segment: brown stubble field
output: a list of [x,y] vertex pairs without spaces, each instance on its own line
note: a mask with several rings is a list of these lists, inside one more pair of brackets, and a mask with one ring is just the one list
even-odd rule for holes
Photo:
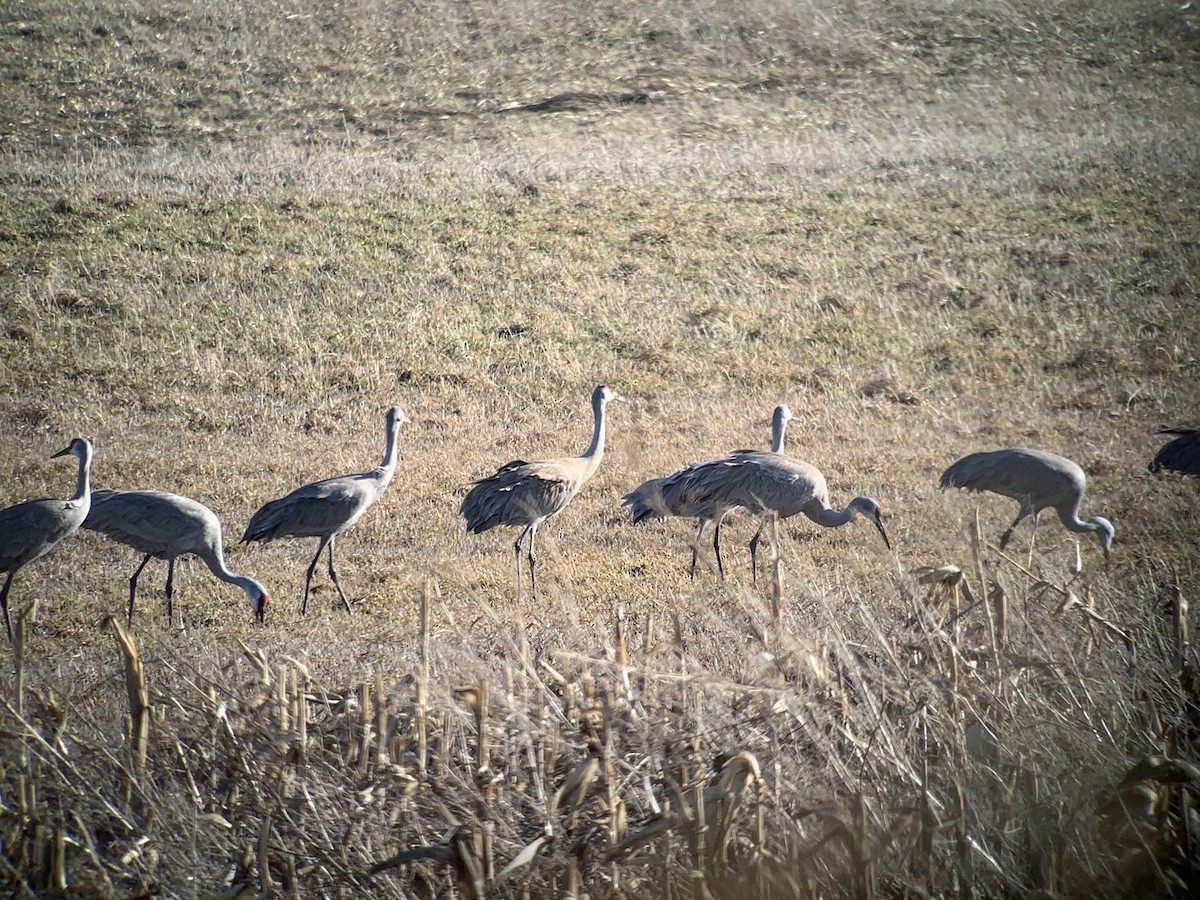
[[[161,562],[146,567],[132,630],[152,713],[143,763],[128,732],[124,666],[105,617],[123,613],[135,552],[82,532],[17,576],[11,611],[39,606],[0,681],[0,883],[18,895],[261,892],[307,896],[710,895],[1186,893],[1195,883],[1195,660],[1174,624],[1198,588],[1196,484],[1146,473],[1162,425],[1200,423],[1200,196],[1194,133],[1200,107],[1200,18],[1169,3],[830,3],[725,5],[669,0],[647,4],[294,3],[14,4],[0,34],[0,504],[70,492],[74,471],[49,455],[78,433],[96,441],[95,486],[159,488],[196,497],[222,516],[230,565],[273,591],[265,628],[256,627],[241,593],[190,561],[177,567],[175,601],[187,628],[164,626]],[[861,521],[828,533],[801,519],[783,525],[782,598],[749,579],[747,516],[726,523],[727,582],[686,576],[692,521],[629,527],[619,497],[642,480],[767,438],[770,412],[781,401],[793,407],[788,450],[823,469],[837,506],[862,492],[882,502],[894,553]],[[1040,446],[1075,458],[1090,476],[1085,512],[1111,518],[1118,534],[1108,569],[1093,541],[1075,542],[1047,515],[1030,576],[1024,530],[1006,559],[985,548],[986,581],[1003,585],[1008,637],[978,604],[953,623],[919,571],[958,565],[977,597],[980,571],[966,532],[976,512],[993,542],[1016,512],[1010,501],[938,493],[937,474],[963,452],[1007,445]],[[609,451],[595,480],[539,538],[539,603],[514,598],[510,531],[466,536],[456,510],[469,482],[509,460],[582,453],[591,430],[586,398],[603,381],[628,399],[610,407]],[[371,468],[382,454],[384,410],[404,408],[400,466],[385,498],[339,543],[339,574],[356,607],[347,617],[321,567],[307,618],[298,606],[313,541],[234,546],[254,509],[304,481]],[[1111,801],[1123,777],[1128,816]]]

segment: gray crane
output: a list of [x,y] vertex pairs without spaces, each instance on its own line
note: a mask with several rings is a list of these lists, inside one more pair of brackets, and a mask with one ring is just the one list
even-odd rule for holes
[[1017,500],[1020,505],[1018,515],[1001,537],[998,548],[1004,550],[1017,524],[1032,514],[1035,531],[1040,512],[1046,508],[1054,508],[1067,530],[1078,533],[1095,533],[1107,561],[1114,534],[1113,525],[1100,515],[1080,521],[1078,513],[1086,486],[1086,477],[1082,469],[1074,462],[1056,454],[1041,450],[1022,448],[1008,448],[969,454],[956,461],[941,474],[940,488],[962,488],[970,492],[987,491]]
[[81,528],[99,532],[146,555],[129,580],[128,622],[132,622],[137,582],[142,571],[152,558],[166,560],[168,564],[165,592],[169,626],[173,620],[173,576],[176,558],[186,554],[193,554],[201,558],[216,577],[241,588],[246,594],[257,620],[262,623],[269,598],[265,589],[257,580],[229,571],[224,560],[221,523],[215,513],[197,501],[176,494],[153,490],[97,490],[92,493],[91,508]]
[[599,385],[593,391],[591,400],[594,422],[592,441],[582,456],[531,462],[517,460],[507,463],[491,476],[475,481],[459,507],[468,531],[478,534],[500,525],[524,526],[514,545],[516,565],[516,591],[519,600],[521,587],[521,549],[524,538],[528,535],[528,559],[533,597],[536,601],[535,540],[538,527],[547,519],[561,511],[598,469],[604,453],[606,421],[605,409],[609,401],[623,399],[606,385]]
[[1167,428],[1156,433],[1178,436],[1163,446],[1149,465],[1149,470],[1155,474],[1164,469],[1187,475],[1200,475],[1200,429],[1180,428]]
[[[724,517],[736,507],[714,506],[712,495],[705,492],[702,484],[705,467],[717,461],[689,465],[669,475],[645,481],[623,497],[622,504],[630,507],[631,524],[639,524],[650,519],[663,519],[669,517],[695,517],[698,528],[692,547],[690,578],[694,579],[697,567],[699,543],[708,524],[714,522],[713,544],[719,576],[724,579],[724,571],[719,542],[721,527]],[[787,405],[778,405],[773,412],[771,447],[772,452],[779,454],[783,453],[786,428],[793,415]],[[740,453],[754,451],[734,451]]]
[[0,572],[7,572],[7,577],[0,592],[0,603],[9,640],[13,640],[8,610],[8,594],[15,575],[22,567],[48,553],[55,545],[75,532],[87,516],[90,506],[90,469],[93,453],[92,445],[87,439],[76,437],[62,450],[54,454],[51,458],[73,455],[79,460],[76,493],[69,499],[41,499],[26,501],[0,510]]
[[392,406],[386,413],[386,446],[381,464],[368,472],[331,478],[302,486],[281,498],[269,502],[253,514],[240,542],[267,542],[286,537],[319,537],[317,550],[307,570],[301,613],[306,613],[312,577],[322,552],[328,545],[328,572],[348,612],[352,608],[337,579],[333,556],[335,538],[358,521],[368,508],[378,500],[391,480],[397,461],[396,451],[398,430],[401,424],[409,421],[399,407]]
[[842,511],[830,508],[827,484],[823,475],[815,466],[782,454],[763,451],[741,451],[728,457],[699,465],[694,477],[697,492],[716,507],[742,507],[762,517],[759,529],[750,543],[752,565],[755,571],[757,545],[762,529],[774,518],[785,519],[801,513],[823,527],[838,528],[860,514],[874,523],[889,550],[890,543],[883,525],[881,508],[877,501],[867,496],[856,496]]

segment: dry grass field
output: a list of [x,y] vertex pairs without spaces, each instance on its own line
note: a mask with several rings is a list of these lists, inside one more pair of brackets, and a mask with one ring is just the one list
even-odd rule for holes
[[[135,551],[82,531],[16,575],[9,605],[20,634],[0,668],[0,892],[16,897],[1099,897],[1194,896],[1200,889],[1200,673],[1191,640],[1200,585],[1196,481],[1147,473],[1163,426],[1200,423],[1200,9],[1180,2],[875,0],[572,2],[14,0],[0,24],[0,505],[72,492],[72,462],[47,458],[79,433],[95,441],[94,486],[175,490],[221,515],[229,564],[271,590],[265,626],[257,626],[242,593],[189,559],[176,566],[175,626],[166,625],[163,562],[147,565],[129,634],[121,630]],[[781,524],[782,556],[772,577],[750,580],[746,513],[725,523],[726,582],[708,567],[688,580],[692,520],[630,526],[619,498],[644,479],[767,440],[770,410],[784,401],[795,411],[787,450],[823,469],[837,507],[861,492],[882,502],[893,551],[862,520],[828,531],[800,517]],[[619,390],[600,472],[539,537],[539,601],[515,597],[511,528],[468,536],[457,510],[470,482],[510,460],[581,454],[592,431],[587,396],[599,382]],[[1095,541],[1044,515],[1031,561],[1025,524],[1004,554],[994,544],[1017,510],[1004,498],[937,491],[941,469],[968,451],[1024,444],[1064,453],[1089,474],[1084,513],[1112,519],[1117,537],[1107,567]],[[307,616],[298,607],[315,540],[236,545],[253,510],[305,481],[369,469],[382,455],[384,411],[403,407],[399,468],[385,496],[337,545],[348,615],[321,565]]]

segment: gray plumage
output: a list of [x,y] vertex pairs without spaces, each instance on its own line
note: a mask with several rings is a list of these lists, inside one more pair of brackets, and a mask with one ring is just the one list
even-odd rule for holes
[[305,485],[278,499],[268,502],[253,515],[241,540],[266,542],[289,537],[319,537],[317,550],[307,570],[302,612],[306,612],[312,577],[322,551],[328,546],[328,572],[347,611],[351,609],[350,604],[338,582],[333,559],[335,538],[355,524],[370,506],[378,500],[391,480],[397,461],[396,447],[398,430],[402,423],[409,421],[399,407],[392,406],[386,413],[386,448],[380,465],[367,472],[332,478]]
[[[630,508],[631,524],[639,524],[650,519],[663,519],[669,517],[687,517],[696,519],[698,528],[692,546],[690,577],[694,579],[697,566],[699,543],[708,524],[714,522],[713,545],[720,577],[725,578],[720,548],[720,533],[724,517],[736,507],[717,505],[717,500],[704,483],[706,467],[718,461],[711,460],[703,463],[692,464],[666,476],[645,481],[623,497],[622,504]],[[771,452],[783,454],[786,426],[793,416],[787,405],[778,405],[773,412],[772,425]],[[739,453],[752,451],[734,451]]]
[[1077,464],[1059,455],[1041,450],[1022,448],[1007,448],[997,450],[973,453],[961,458],[943,472],[940,479],[940,488],[961,488],[970,491],[987,491],[1017,500],[1020,505],[1018,515],[1000,539],[999,549],[1005,548],[1016,526],[1026,517],[1032,515],[1035,529],[1040,511],[1046,508],[1054,508],[1067,530],[1078,533],[1091,532],[1096,536],[1107,559],[1110,551],[1114,533],[1113,525],[1105,518],[1098,516],[1080,521],[1078,513],[1086,486],[1086,475]]
[[8,595],[14,576],[22,567],[48,553],[54,546],[77,530],[86,517],[90,507],[90,471],[93,449],[89,441],[77,437],[65,448],[50,457],[55,458],[70,454],[76,456],[78,465],[76,493],[69,499],[41,499],[26,501],[0,510],[0,572],[7,573],[0,597],[7,634],[11,642],[12,633],[8,610]]
[[481,533],[500,525],[524,526],[514,545],[518,599],[521,585],[520,562],[522,540],[529,534],[528,557],[533,596],[536,600],[535,540],[538,527],[547,519],[561,511],[598,469],[604,453],[606,421],[605,409],[609,401],[621,398],[605,385],[599,385],[593,391],[591,401],[594,422],[592,439],[586,451],[579,457],[552,459],[538,462],[512,461],[501,467],[494,475],[475,481],[472,488],[461,503],[460,512],[466,520],[467,531]]
[[788,456],[764,451],[740,451],[728,457],[699,465],[694,477],[697,493],[715,507],[742,507],[762,517],[762,522],[750,544],[752,564],[756,572],[756,549],[761,530],[774,516],[784,520],[800,513],[823,527],[839,527],[861,514],[873,523],[890,550],[890,543],[883,525],[880,505],[873,498],[857,496],[841,511],[830,508],[827,484],[823,475],[815,466]]
[[1200,475],[1200,429],[1180,428],[1161,429],[1158,434],[1179,435],[1175,439],[1164,445],[1149,465],[1149,470],[1155,474],[1164,469],[1187,475]]
[[92,493],[91,508],[81,527],[101,533],[144,554],[144,558],[130,579],[129,590],[128,621],[132,623],[137,581],[150,558],[166,560],[168,564],[165,592],[169,625],[172,621],[173,575],[176,558],[189,553],[200,557],[217,578],[241,588],[246,594],[257,620],[263,622],[268,599],[266,589],[254,579],[229,571],[224,560],[221,523],[215,513],[195,500],[168,492],[149,490],[97,490]]

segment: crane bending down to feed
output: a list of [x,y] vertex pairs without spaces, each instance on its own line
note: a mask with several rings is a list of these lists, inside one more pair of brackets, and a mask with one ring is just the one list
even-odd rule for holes
[[1158,434],[1178,435],[1177,437],[1163,446],[1148,467],[1151,472],[1156,473],[1163,469],[1177,472],[1186,475],[1200,475],[1200,429],[1180,428],[1161,429]]
[[[736,507],[717,506],[697,481],[702,479],[705,467],[720,461],[711,462],[692,464],[666,476],[645,481],[623,497],[622,504],[630,507],[631,523],[637,525],[649,519],[663,519],[669,517],[695,517],[699,528],[692,543],[692,556],[689,577],[694,579],[697,567],[699,543],[709,522],[714,522],[713,544],[719,576],[724,579],[724,571],[720,548],[720,532],[724,517]],[[780,405],[775,408],[772,418],[771,452],[783,454],[785,431],[792,414],[788,406]],[[735,453],[749,453],[754,451],[735,451]]]
[[479,534],[500,525],[524,526],[514,545],[516,564],[516,591],[519,600],[521,587],[520,561],[522,540],[528,535],[528,560],[533,597],[536,601],[536,562],[535,541],[537,530],[542,523],[562,510],[598,469],[604,453],[607,403],[622,398],[605,385],[599,385],[593,391],[591,401],[594,423],[591,443],[582,456],[531,462],[515,460],[504,465],[495,474],[477,481],[461,503],[460,512],[466,520],[467,531]]
[[1005,548],[1016,526],[1026,517],[1032,515],[1035,531],[1040,511],[1053,506],[1066,529],[1076,533],[1093,532],[1108,560],[1115,529],[1107,519],[1097,516],[1082,520],[1077,517],[1086,485],[1086,475],[1076,463],[1059,455],[1041,450],[1021,448],[1008,448],[997,450],[973,453],[961,458],[943,472],[940,479],[940,488],[961,488],[971,491],[987,491],[1017,500],[1020,505],[1018,515],[1001,537],[999,544],[1000,551]]
[[[882,512],[879,503],[868,496],[857,496],[842,510],[831,509],[826,479],[815,466],[785,455],[762,451],[741,451],[728,457],[699,465],[695,477],[698,492],[716,506],[729,508],[742,507],[761,516],[763,521],[750,546],[753,566],[756,570],[757,541],[763,527],[774,518],[785,519],[801,513],[823,527],[836,528],[861,515],[873,522],[889,550],[890,543],[882,522]],[[779,547],[773,538],[773,548],[777,559]]]
[[128,622],[132,622],[137,582],[142,570],[153,557],[168,561],[165,591],[169,626],[172,622],[173,575],[176,558],[189,553],[200,557],[217,578],[241,588],[246,594],[257,620],[263,622],[268,599],[266,589],[254,579],[234,573],[227,568],[224,558],[221,525],[215,513],[195,500],[172,493],[152,490],[98,490],[93,492],[90,512],[82,524],[83,529],[97,531],[146,555],[129,580]]
[[396,447],[399,426],[409,420],[398,406],[387,410],[385,451],[381,463],[368,472],[331,478],[302,486],[281,498],[268,502],[253,515],[244,532],[241,542],[266,542],[285,537],[318,537],[320,543],[307,571],[301,613],[306,613],[312,578],[322,551],[328,546],[328,572],[348,612],[351,606],[337,579],[333,558],[334,544],[337,537],[356,523],[370,506],[378,500],[391,480],[397,461]]
[[75,532],[87,516],[90,506],[90,469],[93,453],[92,444],[85,439],[77,437],[64,449],[54,454],[51,459],[72,454],[79,460],[76,493],[69,499],[41,499],[26,501],[0,510],[0,572],[7,573],[0,597],[8,639],[13,639],[8,610],[8,595],[14,576],[22,567],[46,554],[58,543]]

